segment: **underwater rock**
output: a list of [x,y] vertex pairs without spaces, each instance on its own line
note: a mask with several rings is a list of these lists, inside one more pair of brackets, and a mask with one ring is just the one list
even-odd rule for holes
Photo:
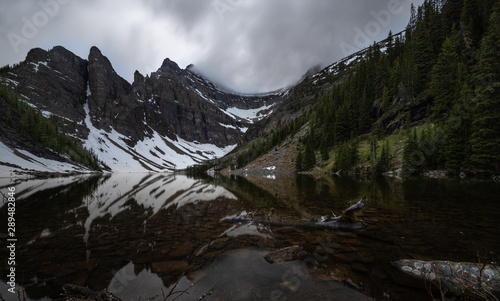
[[500,297],[500,267],[495,265],[466,262],[434,261],[426,261],[418,260],[404,259],[391,263],[399,270],[414,277],[434,284],[438,287],[444,287],[457,296],[464,295],[473,299],[483,300],[487,297]]

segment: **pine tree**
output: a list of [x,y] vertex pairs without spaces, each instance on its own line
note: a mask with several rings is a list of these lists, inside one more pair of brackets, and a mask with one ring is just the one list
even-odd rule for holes
[[424,91],[429,78],[435,59],[431,37],[430,29],[427,23],[420,22],[415,33],[414,52],[414,65],[416,73],[414,79],[414,89],[417,94]]
[[392,30],[390,30],[388,34],[386,46],[387,47],[386,52],[389,59],[390,63],[392,63],[394,59],[394,42]]
[[[413,31],[407,29],[406,38],[407,39],[404,45],[404,51],[402,55],[401,62],[400,70],[401,78],[401,83],[397,83],[397,91],[400,97],[404,97],[406,101],[415,99],[415,84],[417,76],[417,72],[414,61],[415,54],[414,45]],[[405,87],[406,95],[401,95],[401,91],[400,87]]]
[[484,29],[483,24],[479,0],[464,0],[464,4],[462,8],[461,21],[465,28],[470,34],[472,44],[477,47],[480,43]]
[[473,131],[471,142],[473,154],[471,160],[480,168],[490,170],[500,170],[500,3],[497,3],[489,21],[489,28],[481,44],[481,54],[476,79],[477,83],[476,96],[477,108],[474,115],[473,126]]
[[355,139],[350,140],[352,141],[342,143],[337,147],[335,157],[335,163],[333,169],[336,171],[340,170],[343,171],[350,169],[356,165],[359,161],[358,148],[358,141]]
[[409,30],[409,32],[412,32],[414,28],[417,24],[417,19],[415,7],[413,3],[411,3],[410,12],[410,19],[407,28],[407,34]]
[[369,142],[370,140],[370,161],[372,169],[375,169],[377,158],[377,146],[378,140],[377,142],[376,136],[371,136]]
[[469,82],[465,80],[458,102],[456,103],[451,111],[450,117],[445,124],[445,130],[447,138],[444,142],[443,149],[445,160],[445,167],[452,173],[457,174],[461,169],[467,165],[471,150],[469,141],[470,139],[472,124],[472,116],[470,111],[468,111],[473,94],[472,88]]
[[[386,55],[381,55],[376,63],[376,72],[374,84],[372,94],[367,94],[367,100],[369,100],[371,106],[372,100],[382,97],[384,91],[384,87],[390,82],[392,68],[388,58]],[[365,86],[365,90],[367,89]]]
[[387,93],[391,100],[393,98],[392,97],[398,93],[398,85],[401,83],[402,79],[401,61],[401,57],[398,57],[395,61],[390,76],[387,88],[389,88],[388,89]]
[[423,154],[424,158],[418,169],[422,171],[426,169],[435,169],[439,168],[444,167],[443,148],[443,142],[446,138],[443,129],[441,125],[435,126],[428,126],[423,129],[420,138],[418,142],[418,147],[419,151]]
[[370,111],[371,109],[371,105],[366,96],[366,91],[364,91],[362,97],[359,102],[359,111],[358,115],[359,115],[358,123],[357,128],[358,126],[358,134],[362,134],[367,132],[370,130],[372,123]]
[[377,115],[377,118],[381,117],[379,116],[386,112],[389,107],[390,103],[391,103],[392,97],[395,94],[391,94],[389,88],[386,86],[384,86],[384,89],[382,97],[382,101],[380,107],[380,111]]
[[324,132],[321,139],[320,149],[320,153],[323,161],[327,161],[329,159],[328,144],[328,136],[326,132]]
[[422,171],[422,166],[425,162],[425,158],[423,153],[419,150],[418,145],[418,140],[416,130],[414,130],[413,133],[410,133],[405,144],[403,152],[403,162],[402,171],[405,176],[409,176],[414,174],[418,174]]
[[296,171],[299,172],[303,170],[302,164],[303,158],[302,152],[300,150],[297,152],[296,163]]
[[382,145],[381,155],[380,156],[377,160],[376,168],[377,172],[384,172],[389,170],[391,166],[391,161],[389,144],[387,140],[386,143]]
[[302,168],[305,170],[309,170],[315,167],[316,163],[316,157],[314,147],[314,139],[312,134],[311,133],[308,139],[307,138],[305,153],[303,159]]
[[350,139],[351,135],[351,129],[349,115],[349,111],[347,105],[344,104],[337,112],[335,120],[335,130],[334,134],[335,144],[341,143]]
[[453,24],[459,24],[461,15],[462,8],[464,1],[465,0],[446,0],[441,10],[443,15],[444,22],[444,26],[447,28],[451,28]]
[[450,110],[454,102],[458,97],[459,90],[458,75],[457,77],[459,58],[455,52],[455,48],[453,40],[450,36],[443,44],[442,50],[436,63],[433,67],[431,76],[430,89],[431,93],[434,97],[434,103],[433,114],[435,117],[440,118]]
[[418,167],[419,170],[422,171],[426,169],[431,169],[433,165],[434,158],[433,157],[435,154],[435,144],[432,142],[430,130],[428,126],[425,126],[422,131],[417,143],[419,151],[423,154],[424,158],[423,162]]

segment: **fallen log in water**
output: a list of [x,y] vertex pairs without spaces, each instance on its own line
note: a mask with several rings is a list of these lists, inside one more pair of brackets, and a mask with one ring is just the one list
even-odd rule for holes
[[455,295],[480,300],[498,300],[500,297],[500,267],[495,265],[464,262],[436,261],[426,261],[405,259],[391,263],[398,269],[414,277],[433,284],[438,288],[450,291]]
[[256,223],[273,227],[294,227],[313,230],[318,229],[329,229],[352,230],[362,230],[366,228],[366,224],[362,221],[357,221],[355,213],[360,210],[365,206],[367,199],[365,195],[363,198],[355,204],[348,208],[339,216],[330,217],[326,216],[319,219],[315,222],[302,222],[300,223],[296,222],[278,221],[270,220],[271,212],[268,216],[268,219],[254,219],[253,214],[248,214],[244,213],[237,215],[224,218],[223,221],[232,222],[237,222]]

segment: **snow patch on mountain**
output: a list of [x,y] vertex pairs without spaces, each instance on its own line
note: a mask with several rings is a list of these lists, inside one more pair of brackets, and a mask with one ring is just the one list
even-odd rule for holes
[[13,177],[20,173],[33,172],[31,171],[46,172],[56,172],[60,173],[79,172],[88,172],[90,171],[86,168],[68,163],[44,158],[37,156],[25,150],[17,149],[12,149],[0,141],[0,178],[5,177]]
[[36,73],[37,72],[39,71],[39,66],[42,65],[43,65],[48,68],[48,66],[47,62],[43,62],[41,61],[37,63],[31,62],[30,65],[31,63],[34,67]]
[[114,172],[167,172],[185,168],[203,161],[217,158],[223,156],[232,150],[236,145],[229,146],[222,148],[212,144],[204,144],[196,142],[185,141],[177,136],[175,140],[161,135],[152,129],[152,134],[132,146],[127,143],[130,139],[113,129],[108,132],[104,130],[95,128],[90,119],[88,104],[84,104],[84,109],[86,113],[85,123],[90,132],[89,136],[84,142],[85,147],[94,151],[100,160]]
[[234,107],[229,108],[225,110],[220,109],[228,115],[237,120],[246,120],[251,123],[253,123],[265,118],[270,115],[273,111],[269,111],[275,104],[267,105],[254,109],[241,109]]

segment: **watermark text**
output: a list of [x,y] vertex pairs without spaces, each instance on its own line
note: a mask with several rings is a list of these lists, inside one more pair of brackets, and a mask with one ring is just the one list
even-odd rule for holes
[[246,0],[216,0],[211,3],[211,4],[218,16],[221,21],[224,21],[225,17],[225,16],[228,12],[232,12],[237,8],[243,4]]
[[374,19],[368,22],[367,22],[363,29],[357,26],[353,28],[355,34],[353,38],[353,44],[350,44],[343,41],[339,45],[345,56],[356,52],[360,49],[362,49],[372,42],[372,40],[378,36],[382,31],[382,29],[386,28],[390,25],[392,20],[392,16],[400,14],[403,10],[403,6],[399,0],[390,0],[387,4],[387,9],[383,9],[379,11],[371,10],[370,14]]
[[8,254],[7,264],[8,266],[7,275],[7,279],[8,291],[11,293],[16,293],[16,241],[17,243],[16,234],[16,221],[15,217],[16,209],[15,187],[9,187],[7,196],[8,216],[7,222],[8,230],[7,244]]
[[7,37],[15,53],[19,53],[21,46],[29,43],[29,41],[37,36],[41,28],[45,27],[49,23],[50,19],[56,17],[60,11],[61,5],[66,5],[73,0],[43,0],[38,2],[40,9],[36,12],[30,17],[21,17],[22,25],[19,31],[17,32],[12,31],[7,34]]

